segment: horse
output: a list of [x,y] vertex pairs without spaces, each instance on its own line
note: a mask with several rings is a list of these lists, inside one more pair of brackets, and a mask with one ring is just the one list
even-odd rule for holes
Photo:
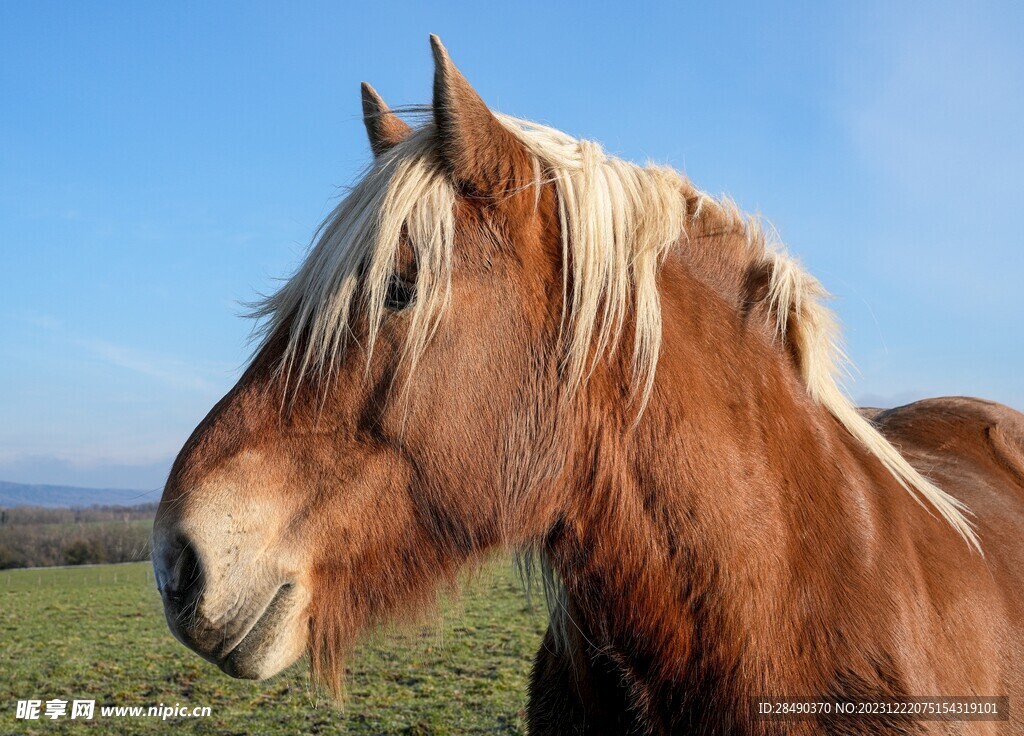
[[881,712],[861,719],[825,714],[790,720],[752,717],[751,699],[800,696],[881,701],[911,697],[1024,696],[1024,414],[973,398],[936,398],[889,410],[857,409],[839,384],[845,358],[824,287],[731,200],[707,195],[675,169],[620,160],[589,141],[490,110],[433,35],[433,101],[415,129],[364,83],[361,99],[374,162],[322,224],[302,265],[280,288],[253,307],[263,332],[244,374],[195,429],[173,464],[153,528],[153,564],[169,627],[181,642],[234,677],[265,679],[307,654],[315,681],[335,691],[342,686],[345,658],[361,631],[430,608],[439,592],[493,551],[513,551],[543,572],[551,619],[533,665],[527,712],[530,734],[888,734],[1023,731],[1008,721],[924,721]]

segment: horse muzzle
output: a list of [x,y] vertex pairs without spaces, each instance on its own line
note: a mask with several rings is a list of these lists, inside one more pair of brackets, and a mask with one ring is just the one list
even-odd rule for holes
[[248,554],[240,553],[237,546],[216,552],[175,523],[164,523],[158,518],[154,531],[152,555],[155,577],[169,628],[180,642],[233,677],[249,679],[263,679],[279,672],[297,659],[305,651],[309,597],[304,587],[253,550]]

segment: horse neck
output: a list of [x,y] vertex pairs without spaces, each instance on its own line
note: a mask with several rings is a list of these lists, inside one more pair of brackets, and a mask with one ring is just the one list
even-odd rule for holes
[[645,704],[678,699],[673,712],[700,707],[700,702],[746,707],[746,695],[819,693],[845,688],[833,662],[846,662],[858,687],[871,692],[884,690],[888,656],[879,638],[880,612],[892,608],[880,599],[876,575],[898,564],[896,520],[906,513],[907,496],[824,409],[811,402],[787,356],[762,331],[747,324],[731,303],[682,262],[673,262],[663,274],[664,337],[656,390],[638,426],[616,402],[615,378],[594,381],[577,444],[582,449],[571,493],[573,501],[551,538],[550,559],[565,583],[576,630],[598,651],[610,656]]

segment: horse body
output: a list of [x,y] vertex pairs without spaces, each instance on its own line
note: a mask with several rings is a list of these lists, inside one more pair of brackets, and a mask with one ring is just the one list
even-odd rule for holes
[[[565,541],[567,592],[567,615],[572,621],[559,641],[550,629],[534,663],[529,720],[533,734],[792,733],[893,734],[948,731],[949,724],[877,719],[789,722],[752,721],[749,697],[816,693],[870,701],[914,695],[1015,694],[1024,678],[1023,553],[1018,542],[1024,518],[1024,416],[1006,407],[971,399],[936,399],[878,413],[875,420],[892,440],[939,483],[970,501],[987,556],[965,555],[962,542],[866,464],[861,474],[844,465],[842,476],[810,481],[809,490],[820,502],[805,509],[799,526],[763,519],[763,509],[741,496],[751,477],[743,466],[735,468],[735,481],[705,485],[696,494],[714,496],[713,507],[752,517],[752,523],[711,521],[705,529],[696,511],[686,522],[664,524],[665,509],[646,509],[651,537],[646,548],[605,528],[585,540]],[[959,725],[968,733],[1018,733],[1019,725],[979,722]],[[819,517],[821,497],[835,495],[839,507]],[[643,557],[615,554],[622,549],[647,549]],[[603,554],[594,554],[595,537],[608,544]],[[661,617],[652,612],[651,600],[665,606]],[[728,539],[714,539],[722,529],[736,530]],[[636,533],[644,525],[635,523],[618,528]],[[863,502],[847,502],[857,489]],[[758,482],[759,496],[772,484]],[[667,663],[658,653],[674,651]],[[676,473],[675,488],[686,481]],[[682,510],[698,507],[688,499]]]
[[[308,652],[316,678],[338,688],[346,651],[365,628],[426,607],[461,568],[502,547],[538,555],[549,574],[552,625],[536,660],[529,713],[532,733],[908,733],[922,724],[883,720],[768,722],[749,718],[751,696],[1024,695],[1021,648],[1024,499],[1024,419],[1007,408],[953,398],[874,415],[891,443],[856,410],[834,382],[840,353],[821,287],[728,203],[708,197],[675,171],[631,165],[561,133],[492,114],[435,40],[434,122],[413,132],[365,85],[362,98],[375,164],[327,221],[300,271],[261,307],[267,336],[241,380],[198,427],[175,461],[154,527],[154,566],[170,628],[185,644],[236,677],[268,677]],[[992,723],[965,724],[984,734]],[[973,531],[963,505],[977,514]]]

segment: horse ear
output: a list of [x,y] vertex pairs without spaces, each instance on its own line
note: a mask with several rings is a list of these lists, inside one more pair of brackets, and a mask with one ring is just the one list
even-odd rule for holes
[[410,135],[412,131],[409,125],[394,114],[369,83],[363,82],[361,86],[362,103],[364,122],[374,156],[378,157]]
[[468,186],[478,194],[490,196],[516,191],[532,179],[532,167],[526,150],[510,131],[502,125],[452,62],[445,48],[436,35],[430,35],[435,67],[433,90],[433,115],[438,132],[441,154],[453,179],[458,183]]

